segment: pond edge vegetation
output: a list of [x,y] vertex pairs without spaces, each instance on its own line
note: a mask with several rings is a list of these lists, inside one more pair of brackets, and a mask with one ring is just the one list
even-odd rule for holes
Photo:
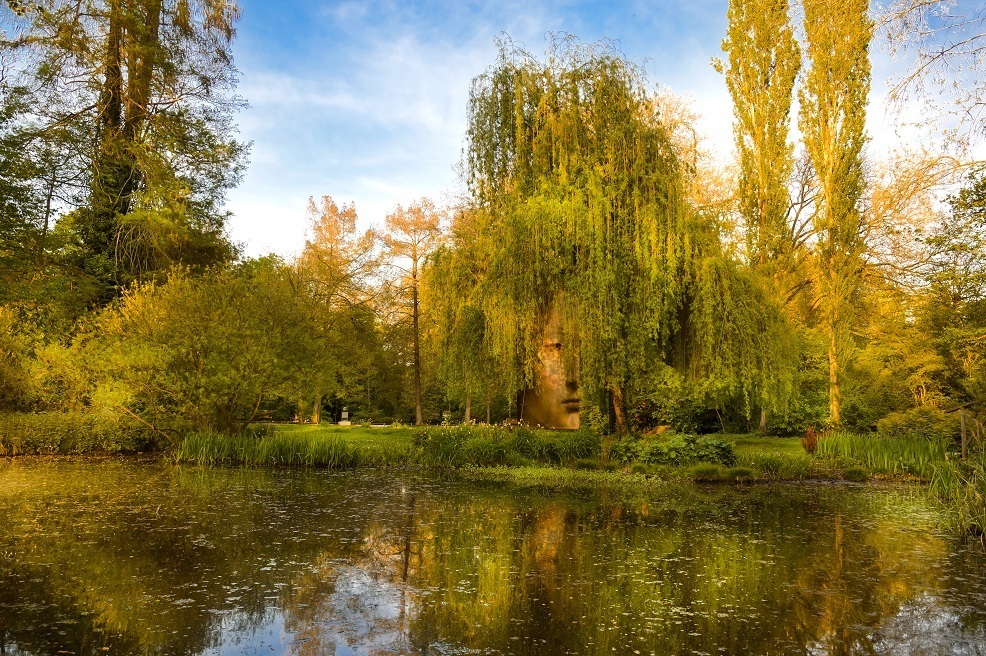
[[947,526],[982,537],[986,528],[986,455],[976,449],[963,461],[948,440],[912,434],[890,436],[862,435],[843,431],[814,435],[814,440],[746,435],[695,435],[674,433],[628,437],[605,449],[601,434],[592,430],[564,431],[535,430],[522,426],[473,425],[405,427],[282,425],[255,425],[240,433],[193,431],[177,434],[88,414],[41,413],[0,415],[0,456],[157,452],[176,463],[208,466],[291,467],[346,469],[361,467],[400,467],[447,471],[478,480],[548,488],[580,488],[606,486],[637,487],[689,481],[701,484],[737,484],[826,481],[919,483],[940,506]]

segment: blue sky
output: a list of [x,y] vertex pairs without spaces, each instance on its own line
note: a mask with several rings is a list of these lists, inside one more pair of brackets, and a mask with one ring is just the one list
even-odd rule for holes
[[245,0],[234,53],[241,76],[239,91],[252,106],[238,116],[242,137],[253,142],[251,164],[242,185],[230,194],[231,232],[251,256],[271,251],[289,256],[303,246],[307,197],[329,194],[339,201],[355,201],[362,223],[379,225],[392,206],[426,196],[440,200],[458,185],[455,169],[462,147],[470,80],[494,62],[497,36],[506,34],[536,54],[543,51],[547,32],[569,32],[588,42],[604,37],[618,40],[626,55],[644,64],[654,81],[695,97],[699,112],[718,104],[711,113],[725,123],[719,135],[729,140],[729,105],[722,81],[710,66],[725,30],[725,0],[691,0],[687,2],[536,2],[463,0],[459,2],[342,2]]
[[[234,50],[241,77],[239,92],[252,105],[238,116],[242,138],[253,141],[251,164],[243,183],[229,195],[230,232],[250,256],[273,252],[291,257],[304,243],[306,202],[309,196],[332,195],[337,202],[355,202],[363,225],[379,224],[392,207],[427,195],[439,201],[457,188],[456,166],[462,147],[470,80],[495,60],[497,37],[506,34],[535,54],[544,51],[546,32],[568,32],[587,42],[605,37],[617,40],[626,55],[644,65],[653,82],[694,99],[694,108],[704,117],[699,127],[712,147],[728,158],[731,148],[731,107],[722,78],[710,67],[725,32],[726,0],[663,0],[615,2],[556,0],[551,2],[462,0],[458,2],[322,2],[315,0],[241,0],[243,11]],[[890,62],[877,58],[874,74],[875,112],[870,120],[879,132],[883,123],[879,97]]]

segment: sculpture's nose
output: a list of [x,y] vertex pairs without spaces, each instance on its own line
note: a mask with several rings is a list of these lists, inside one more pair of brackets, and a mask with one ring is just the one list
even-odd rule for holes
[[566,371],[566,388],[569,392],[574,393],[578,392],[579,387],[578,372],[577,368],[573,367],[569,367]]

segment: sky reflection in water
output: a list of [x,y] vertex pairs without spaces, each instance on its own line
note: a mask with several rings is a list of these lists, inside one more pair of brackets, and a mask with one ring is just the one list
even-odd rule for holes
[[673,487],[641,493],[598,491],[573,494],[498,488],[393,472],[315,472],[188,469],[159,464],[18,460],[0,465],[0,653],[153,654],[780,654],[986,654],[986,569],[983,549],[936,533],[933,515],[919,496],[909,491],[831,487]]

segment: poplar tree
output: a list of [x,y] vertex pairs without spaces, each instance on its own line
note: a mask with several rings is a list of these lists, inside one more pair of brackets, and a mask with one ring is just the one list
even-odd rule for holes
[[817,237],[814,280],[822,325],[828,342],[829,384],[829,421],[834,424],[840,424],[842,368],[851,345],[850,329],[853,318],[853,302],[859,290],[866,246],[860,204],[865,186],[862,155],[865,140],[865,120],[871,70],[868,53],[873,31],[866,0],[804,0],[804,19],[806,53],[810,67],[800,94],[801,111],[799,121],[805,144],[818,178],[819,187],[814,226]]
[[[729,62],[714,61],[715,68],[723,74],[733,102],[735,142],[739,159],[738,202],[746,233],[746,255],[753,270],[772,282],[779,299],[787,295],[787,290],[779,288],[790,264],[789,256],[794,244],[787,220],[791,205],[788,183],[794,168],[793,144],[788,140],[794,87],[801,65],[801,53],[789,19],[787,0],[730,0],[727,14],[728,22],[727,35],[721,44]],[[767,412],[761,403],[761,430],[766,430]]]
[[793,145],[788,139],[793,91],[800,67],[801,53],[789,20],[787,0],[731,0],[728,9],[728,31],[721,48],[728,54],[728,65],[720,60],[715,61],[717,70],[723,73],[733,102],[735,141],[739,158],[739,209],[746,226],[747,257],[756,269],[771,271],[790,243],[786,222],[790,199],[787,184],[794,168]]

